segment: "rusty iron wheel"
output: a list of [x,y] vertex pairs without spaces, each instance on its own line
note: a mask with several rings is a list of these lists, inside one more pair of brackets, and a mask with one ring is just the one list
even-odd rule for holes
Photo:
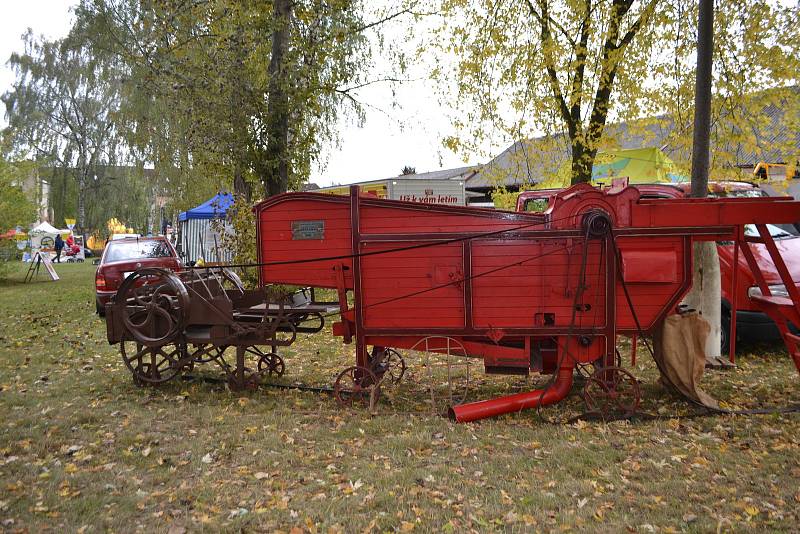
[[136,271],[127,277],[120,287],[114,299],[123,323],[134,339],[145,346],[158,347],[170,342],[182,331],[188,317],[189,297],[185,286],[178,276],[164,269],[152,268],[145,268]]
[[641,400],[641,394],[639,382],[631,373],[624,369],[620,368],[616,368],[614,375],[614,379],[610,388],[613,394],[618,412],[625,417],[633,416],[638,410]]
[[119,345],[124,364],[132,373],[134,381],[137,385],[155,385],[169,381],[179,373],[186,363],[186,347],[182,344],[169,344],[159,347],[149,347],[135,342],[135,348],[125,348],[130,342],[123,342]]
[[[277,354],[273,352],[264,353],[255,347],[251,347],[246,350],[252,354],[256,354],[258,357],[258,371],[261,376],[274,376],[279,377],[283,375],[285,371],[285,365],[283,359]],[[252,352],[251,349],[255,349],[257,352]]]
[[473,379],[475,365],[478,360],[469,357],[465,348],[459,340],[446,336],[426,336],[410,348],[410,353],[419,352],[421,356],[419,368],[420,377],[427,385],[429,396],[429,403],[432,413],[439,416],[446,415],[451,406],[464,403],[468,398]]
[[369,406],[371,410],[375,405],[380,394],[380,381],[370,369],[360,366],[351,366],[342,371],[335,380],[333,389],[334,397],[341,406],[350,407],[357,403]]
[[383,365],[385,369],[385,377],[387,375],[391,384],[399,384],[401,381],[406,371],[407,367],[404,359],[400,353],[394,349],[389,348],[385,350],[385,355]]
[[607,385],[601,380],[594,376],[589,376],[584,384],[582,395],[586,408],[587,413],[598,416],[605,420],[607,419],[612,411],[612,406],[610,403],[611,397]]
[[208,363],[217,360],[221,351],[224,351],[225,347],[219,347],[207,344],[194,345],[195,350],[192,355],[193,363],[199,364]]
[[232,392],[251,391],[257,390],[261,382],[259,373],[249,368],[245,367],[244,370],[244,378],[241,382],[238,378],[237,372],[234,368],[228,376],[228,387]]
[[[603,357],[602,355],[595,360],[587,363],[576,362],[576,371],[582,378],[587,379],[594,375],[598,369],[602,367],[603,363]],[[615,367],[622,367],[621,355],[618,349],[615,349]]]
[[641,394],[638,380],[628,371],[620,367],[614,366],[605,368],[598,368],[592,376],[585,382],[583,396],[588,412],[598,415],[606,419],[611,416],[624,417],[630,417],[637,412],[641,399]]

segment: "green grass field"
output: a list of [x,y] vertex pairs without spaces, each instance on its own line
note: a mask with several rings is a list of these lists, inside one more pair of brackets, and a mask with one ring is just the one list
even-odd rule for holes
[[[425,375],[416,372],[418,360],[409,357],[409,381],[385,392],[375,411],[340,409],[328,395],[264,388],[248,393],[231,393],[223,382],[203,379],[222,376],[217,368],[195,369],[193,381],[179,379],[158,388],[135,387],[115,348],[106,343],[104,323],[94,315],[92,265],[56,265],[62,280],[52,283],[44,275],[25,285],[21,266],[0,287],[0,529],[10,531],[114,532],[273,531],[295,532],[476,531],[575,531],[620,532],[799,531],[800,516],[800,414],[674,418],[693,410],[659,386],[653,363],[642,349],[634,373],[643,381],[643,411],[660,418],[630,422],[561,424],[583,411],[577,394],[558,406],[463,426],[432,415],[426,400]],[[782,346],[743,347],[737,370],[707,374],[706,389],[733,406],[752,408],[800,403],[798,376]],[[330,329],[302,339],[284,353],[288,381],[329,386],[338,371],[351,364],[353,349],[332,336]],[[472,400],[535,387],[547,378],[477,377],[469,393]]]

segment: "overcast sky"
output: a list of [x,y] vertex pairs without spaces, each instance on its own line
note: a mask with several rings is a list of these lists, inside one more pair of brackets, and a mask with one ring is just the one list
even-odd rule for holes
[[[28,28],[32,28],[35,33],[43,35],[49,38],[59,38],[65,36],[71,25],[72,18],[69,10],[76,2],[72,0],[0,0],[0,60],[2,64],[0,71],[0,93],[4,93],[10,89],[14,78],[13,72],[6,63],[12,53],[24,51],[21,36]],[[0,103],[1,114],[0,123],[3,127],[7,124],[5,116],[5,107]]]
[[[369,105],[366,123],[362,129],[345,120],[339,126],[341,146],[328,148],[325,153],[327,164],[324,169],[314,169],[311,181],[321,185],[376,179],[398,175],[405,165],[415,167],[418,173],[478,163],[480,161],[464,161],[442,147],[441,137],[451,132],[446,114],[441,110],[430,82],[425,79],[425,72],[413,74],[419,81],[407,82],[396,91],[397,106],[392,105],[392,94],[389,89],[380,85],[363,89],[358,98]],[[70,28],[72,17],[69,10],[76,2],[72,0],[0,0],[0,57],[3,63],[0,73],[0,93],[7,92],[13,81],[13,73],[5,63],[13,51],[22,51],[21,35],[30,27],[37,35],[42,34],[52,39],[64,36]],[[5,108],[1,106],[0,125],[5,126]]]

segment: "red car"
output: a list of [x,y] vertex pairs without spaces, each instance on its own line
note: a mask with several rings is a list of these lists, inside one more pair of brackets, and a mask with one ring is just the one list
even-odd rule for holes
[[105,306],[114,296],[119,287],[127,275],[140,268],[149,267],[159,267],[178,272],[182,267],[176,251],[165,237],[148,237],[146,238],[128,238],[109,241],[104,250],[95,276],[96,298],[96,312],[103,317],[105,313]]
[[[750,341],[772,341],[780,339],[779,331],[773,321],[750,301],[750,296],[760,292],[743,254],[739,253],[738,263],[736,304],[737,338]],[[720,261],[722,302],[722,354],[728,353],[731,311],[733,244],[720,241],[717,248]],[[792,226],[782,227],[767,225],[779,251],[796,284],[800,282],[800,240],[797,227]],[[786,290],[763,244],[751,244],[751,249],[773,295],[787,295]],[[720,182],[710,184],[709,196],[728,197],[752,197],[768,195],[754,184],[746,182]],[[689,195],[691,184],[640,184],[634,185],[641,193],[643,198],[681,198]],[[521,192],[517,202],[517,211],[543,211],[547,206],[550,197],[560,190],[541,190]],[[756,230],[747,226],[744,231],[757,235]]]

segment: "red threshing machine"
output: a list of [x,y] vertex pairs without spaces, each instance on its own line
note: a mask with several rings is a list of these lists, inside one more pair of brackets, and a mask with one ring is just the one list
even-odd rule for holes
[[[337,387],[349,381],[349,393],[372,390],[383,380],[398,349],[418,349],[424,341],[428,351],[446,351],[456,344],[468,356],[483,359],[486,373],[527,374],[531,371],[555,375],[547,387],[526,393],[452,406],[449,415],[459,421],[469,421],[558,402],[571,390],[575,367],[593,363],[597,370],[586,385],[595,384],[593,395],[611,398],[627,411],[634,411],[639,401],[637,380],[616,360],[615,337],[651,331],[679,305],[692,283],[692,243],[698,241],[732,241],[753,270],[762,293],[757,301],[777,324],[796,366],[800,369],[800,339],[789,331],[789,322],[800,326],[800,296],[765,225],[800,221],[800,203],[788,198],[640,199],[637,189],[620,187],[605,192],[580,184],[555,196],[544,214],[515,213],[476,208],[416,204],[364,196],[353,186],[349,197],[310,193],[288,193],[270,198],[256,205],[260,282],[336,289],[342,321],[333,324],[334,333],[356,347],[356,364],[339,375]],[[764,244],[784,282],[790,297],[772,296],[749,247],[753,241]],[[743,225],[755,224],[760,237],[745,237]],[[441,340],[432,348],[429,339]]]

